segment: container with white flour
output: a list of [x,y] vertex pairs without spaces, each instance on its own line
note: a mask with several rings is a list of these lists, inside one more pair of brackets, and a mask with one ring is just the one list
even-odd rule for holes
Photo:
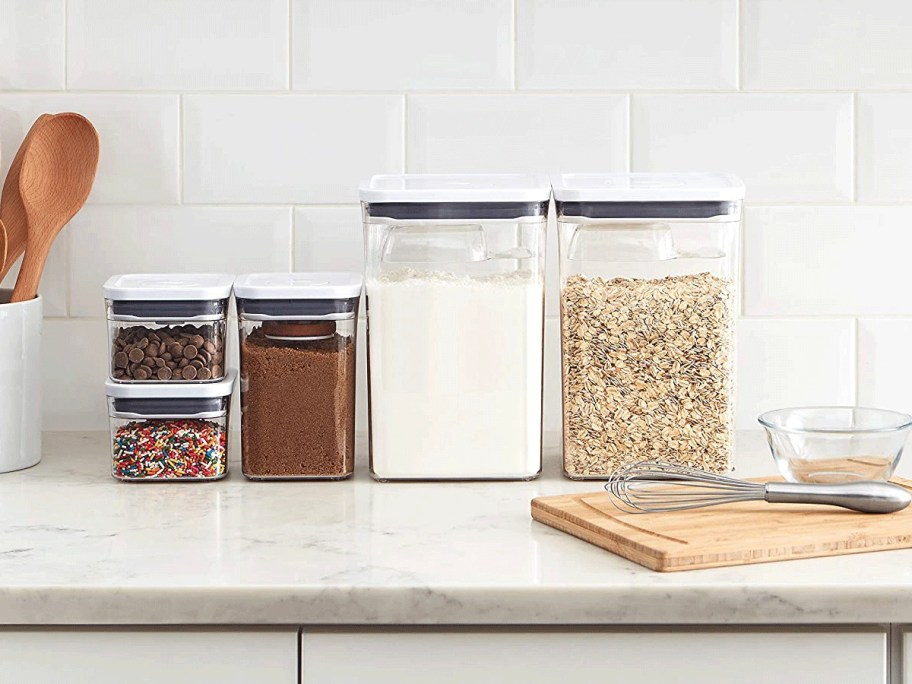
[[544,233],[550,188],[546,179],[534,176],[405,176],[377,176],[361,186],[366,236],[369,388],[371,472],[379,480],[531,479],[539,475],[541,464]]

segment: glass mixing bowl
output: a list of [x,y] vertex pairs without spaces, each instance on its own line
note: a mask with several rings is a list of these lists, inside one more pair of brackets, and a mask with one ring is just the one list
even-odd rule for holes
[[894,411],[855,407],[807,407],[781,409],[764,413],[758,419],[765,429],[772,454],[783,477],[790,482],[838,483],[862,480],[887,480],[893,473],[899,461],[912,424],[912,416]]

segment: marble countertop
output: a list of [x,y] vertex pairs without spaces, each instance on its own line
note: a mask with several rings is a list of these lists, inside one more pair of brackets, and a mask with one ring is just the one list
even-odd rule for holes
[[[530,520],[529,503],[534,496],[596,490],[600,484],[563,480],[553,449],[540,479],[524,483],[374,483],[363,466],[346,482],[252,483],[244,479],[236,462],[226,481],[190,484],[124,484],[111,479],[107,433],[52,433],[45,435],[45,458],[36,468],[0,476],[0,624],[563,624],[838,623],[912,622],[912,550],[664,574],[651,571]],[[760,434],[739,435],[738,475],[768,475],[773,469]]]

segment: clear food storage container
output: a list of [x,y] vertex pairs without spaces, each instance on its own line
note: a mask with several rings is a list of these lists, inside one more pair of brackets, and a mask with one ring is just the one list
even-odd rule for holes
[[220,479],[228,473],[227,444],[230,401],[236,373],[231,372],[221,380],[211,383],[183,384],[178,383],[144,384],[119,383],[108,379],[106,385],[109,408],[113,463],[112,474],[116,479],[131,481],[185,480],[190,481]]
[[733,384],[735,325],[737,312],[738,238],[744,187],[736,177],[720,174],[568,174],[553,178],[559,230],[564,473],[573,479],[606,478],[618,466],[651,458],[721,473],[731,468],[733,443]]
[[131,274],[113,276],[104,285],[110,354],[109,375],[116,382],[200,382],[217,381],[225,377],[225,340],[228,306],[233,277],[225,274]]
[[282,274],[252,274],[239,277],[234,287],[238,316],[240,347],[242,469],[247,478],[259,480],[282,479],[342,479],[352,475],[354,458],[356,347],[358,306],[363,282],[359,273],[338,272]]
[[379,480],[418,479],[532,479],[540,473],[541,444],[544,247],[550,187],[545,177],[518,175],[378,175],[359,187],[365,228],[371,472]]

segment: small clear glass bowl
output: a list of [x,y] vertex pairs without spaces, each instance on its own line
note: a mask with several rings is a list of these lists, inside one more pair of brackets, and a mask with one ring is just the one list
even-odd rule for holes
[[765,429],[772,454],[783,477],[790,482],[838,483],[862,480],[888,480],[893,473],[901,457],[912,423],[912,416],[894,411],[857,407],[806,407],[781,409],[764,413],[757,419]]

